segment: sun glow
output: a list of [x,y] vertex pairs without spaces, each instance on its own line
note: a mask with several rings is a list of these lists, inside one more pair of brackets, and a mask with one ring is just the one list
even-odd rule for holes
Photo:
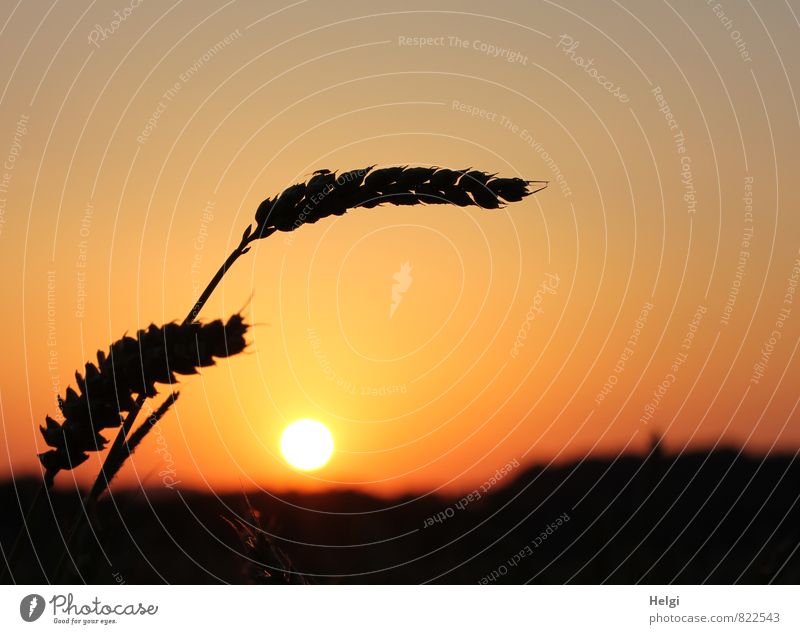
[[280,443],[281,447],[281,452],[288,463],[297,469],[308,471],[318,469],[325,465],[329,460],[333,452],[334,444],[332,435],[328,428],[318,421],[311,419],[302,419],[290,424],[283,432]]

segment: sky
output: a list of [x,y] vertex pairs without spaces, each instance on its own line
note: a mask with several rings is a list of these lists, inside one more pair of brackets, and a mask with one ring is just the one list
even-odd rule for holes
[[[647,450],[655,436],[673,453],[723,446],[754,453],[799,449],[798,379],[800,247],[797,79],[800,75],[800,6],[795,2],[408,2],[180,2],[7,2],[0,11],[0,160],[0,258],[4,355],[0,371],[0,478],[39,474],[37,453],[46,449],[38,430],[47,414],[59,419],[56,397],[74,383],[74,372],[126,332],[183,318],[249,223],[259,202],[321,169],[346,170],[367,166],[433,165],[550,181],[548,189],[499,211],[427,206],[359,210],[263,240],[235,264],[200,315],[208,321],[242,311],[252,325],[247,352],[180,380],[181,398],[120,473],[118,486],[281,491],[347,487],[378,495],[471,490],[511,464],[503,478],[528,465]],[[319,419],[331,429],[337,447],[328,465],[312,473],[293,470],[279,454],[279,437],[286,424],[301,418]],[[57,478],[64,487],[89,484],[101,463],[95,453],[89,462]]]

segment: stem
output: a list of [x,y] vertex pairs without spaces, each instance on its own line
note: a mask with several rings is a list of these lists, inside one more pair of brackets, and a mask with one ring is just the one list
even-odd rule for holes
[[[91,504],[95,502],[110,483],[108,477],[112,461],[124,448],[128,434],[146,399],[145,395],[138,395],[133,407],[122,424],[112,446],[107,454],[100,472],[84,502]],[[254,240],[270,235],[274,230],[257,234],[244,233],[239,245],[233,250],[206,287],[183,322],[184,325],[193,322],[225,274],[239,257],[249,250],[247,245]]]
[[96,500],[105,488],[109,486],[114,477],[142,440],[156,424],[166,413],[178,398],[180,392],[173,392],[159,407],[156,411],[151,413],[139,426],[135,431],[132,430],[124,442],[114,448],[115,453],[109,452],[105,477],[105,487],[101,487],[93,498],[92,503]]
[[118,433],[112,445],[107,454],[100,471],[92,487],[83,500],[81,506],[81,512],[78,516],[67,538],[64,551],[61,555],[54,574],[54,580],[58,581],[65,565],[67,556],[76,537],[88,520],[88,512],[103,492],[110,484],[109,472],[113,459],[125,447],[126,437],[139,413],[146,398],[144,395],[139,395],[130,411],[121,425]]
[[267,236],[274,232],[274,229],[251,234],[245,233],[240,243],[231,253],[219,269],[196,301],[193,307],[182,323],[185,325],[194,321],[202,308],[226,273],[237,259],[249,250],[247,246],[250,242]]
[[121,425],[118,433],[113,443],[106,456],[100,472],[97,477],[92,488],[86,497],[84,503],[93,504],[110,484],[110,466],[113,461],[124,448],[127,436],[146,399],[146,395],[138,395],[134,404],[130,411]]
[[[113,443],[107,454],[100,471],[91,489],[84,499],[82,505],[82,514],[78,516],[77,520],[67,540],[65,552],[63,553],[56,570],[55,576],[56,580],[63,569],[67,554],[75,537],[88,519],[88,508],[94,504],[110,484],[110,480],[113,475],[111,467],[120,453],[125,450],[127,439],[134,422],[146,400],[146,396],[140,394],[123,422]],[[274,229],[262,230],[257,233],[251,233],[248,226],[239,244],[230,254],[206,287],[183,322],[184,326],[193,322],[225,274],[239,257],[249,250],[248,244],[257,239],[263,238],[273,233]]]

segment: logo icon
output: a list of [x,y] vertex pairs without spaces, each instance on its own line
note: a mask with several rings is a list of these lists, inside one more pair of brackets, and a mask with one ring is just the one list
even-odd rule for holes
[[20,614],[22,619],[27,622],[32,622],[40,618],[44,611],[45,607],[45,601],[43,597],[37,594],[32,594],[23,598],[20,604]]
[[413,280],[411,273],[413,269],[408,261],[401,265],[398,271],[393,275],[393,279],[396,283],[392,285],[392,301],[389,312],[389,318],[392,318],[402,300],[402,296],[409,288]]

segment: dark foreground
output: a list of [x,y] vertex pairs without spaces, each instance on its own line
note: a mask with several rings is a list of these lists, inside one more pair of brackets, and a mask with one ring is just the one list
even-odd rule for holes
[[[26,539],[14,570],[17,583],[83,581],[91,583],[239,583],[292,580],[313,583],[722,583],[800,583],[800,464],[791,456],[752,457],[725,450],[676,456],[624,456],[614,461],[596,458],[557,467],[517,469],[479,499],[403,498],[386,501],[347,491],[310,495],[285,495],[280,499],[253,492],[248,497],[271,536],[271,547],[237,534],[225,518],[251,520],[244,494],[219,497],[187,491],[125,492],[103,500],[92,532],[80,534],[72,551],[79,573],[68,558],[55,575],[67,535],[78,508],[76,496],[60,493],[45,498],[30,522],[32,541]],[[19,495],[26,510],[37,488],[37,481],[0,484],[0,539],[6,555],[21,525]],[[295,573],[286,577],[268,570],[288,561]]]

